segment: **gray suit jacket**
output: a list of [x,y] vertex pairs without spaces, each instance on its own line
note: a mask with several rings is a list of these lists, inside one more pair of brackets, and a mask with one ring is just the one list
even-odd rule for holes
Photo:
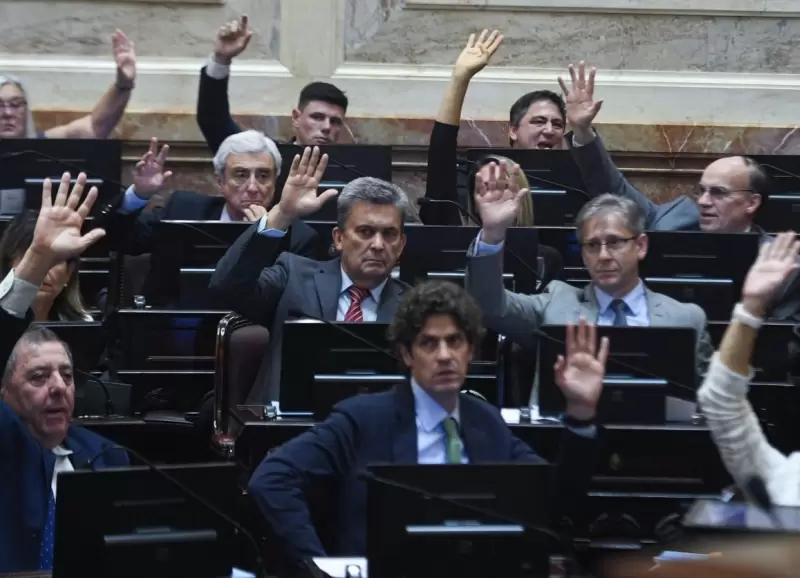
[[[630,184],[612,160],[600,136],[596,135],[592,142],[580,147],[572,146],[572,136],[568,135],[566,140],[586,185],[588,193],[593,196],[609,193],[624,196],[634,201],[641,207],[646,219],[646,229],[657,231],[700,231],[700,214],[696,202],[685,194],[667,203],[656,204]],[[769,320],[800,322],[800,276],[796,272],[784,286],[768,314]],[[754,225],[753,229],[760,233],[762,242],[771,242],[773,238],[765,233],[760,227]]]
[[[227,306],[251,320],[268,328],[270,332],[269,345],[256,382],[248,397],[247,403],[260,404],[277,400],[280,390],[282,340],[283,324],[290,316],[290,312],[335,321],[342,280],[340,258],[321,262],[286,252],[280,253],[280,240],[257,234],[255,226],[244,233],[230,248],[219,262],[211,281],[211,289],[218,293]],[[403,294],[408,287],[404,283],[390,278],[381,295],[377,321],[387,323],[392,319]]]
[[[560,281],[552,281],[543,293],[534,295],[516,294],[505,289],[502,282],[502,253],[475,257],[474,244],[468,254],[466,285],[468,291],[476,300],[483,311],[486,327],[505,335],[513,341],[532,348],[536,346],[537,338],[532,331],[542,325],[576,323],[582,317],[591,322],[595,321],[599,314],[599,307],[591,284],[582,289],[577,288]],[[714,349],[706,325],[706,315],[700,307],[694,304],[682,303],[664,295],[645,289],[651,326],[672,327],[690,327],[696,330],[696,370],[699,379],[704,376]]]

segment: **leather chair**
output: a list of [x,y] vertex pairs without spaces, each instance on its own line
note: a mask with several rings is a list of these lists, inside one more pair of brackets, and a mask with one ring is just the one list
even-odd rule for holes
[[235,313],[228,313],[219,323],[217,332],[216,347],[213,430],[213,441],[215,448],[229,458],[233,458],[234,442],[230,421],[230,409],[245,403],[249,392],[257,377],[260,368],[265,358],[265,354],[269,339],[269,331],[265,327],[253,324],[248,320]]

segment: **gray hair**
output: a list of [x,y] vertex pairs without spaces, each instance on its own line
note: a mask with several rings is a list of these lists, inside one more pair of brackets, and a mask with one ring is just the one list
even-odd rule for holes
[[592,199],[583,206],[576,217],[575,222],[576,231],[579,243],[583,241],[583,226],[589,220],[599,215],[616,214],[622,217],[625,223],[625,227],[634,235],[641,235],[645,229],[645,216],[640,206],[634,201],[625,197],[611,194],[604,194]]
[[280,175],[282,162],[282,158],[276,143],[259,131],[253,130],[247,130],[230,136],[223,141],[216,153],[212,161],[215,173],[219,177],[223,176],[228,156],[232,154],[251,154],[268,153],[272,158],[275,164],[276,176]]
[[33,139],[39,137],[33,120],[32,111],[28,97],[27,92],[19,78],[13,75],[5,75],[0,75],[0,88],[8,84],[11,84],[17,87],[22,93],[27,103],[26,108],[25,130],[24,131],[23,138]]
[[71,364],[73,364],[73,356],[68,344],[61,340],[51,329],[41,326],[33,326],[26,330],[17,342],[10,355],[4,369],[1,385],[3,390],[9,386],[17,365],[20,347],[24,345],[39,345],[56,342],[61,344],[66,352]]
[[406,193],[398,186],[380,179],[371,177],[360,177],[346,184],[339,195],[337,202],[337,227],[343,228],[355,204],[359,202],[364,202],[379,205],[393,205],[402,213],[404,222],[411,218],[410,206]]

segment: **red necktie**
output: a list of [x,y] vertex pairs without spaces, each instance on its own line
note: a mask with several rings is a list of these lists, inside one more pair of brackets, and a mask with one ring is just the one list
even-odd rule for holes
[[351,302],[344,319],[345,322],[363,322],[363,314],[361,304],[365,298],[369,295],[369,291],[352,285],[348,288],[347,292],[351,299]]

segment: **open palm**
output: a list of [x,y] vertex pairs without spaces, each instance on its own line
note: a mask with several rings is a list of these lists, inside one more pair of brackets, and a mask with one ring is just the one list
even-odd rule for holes
[[455,66],[455,72],[467,74],[471,76],[477,73],[485,67],[502,42],[504,37],[495,29],[490,35],[487,30],[483,30],[480,35],[476,40],[475,34],[471,34],[465,47],[456,61]]
[[522,196],[529,192],[519,187],[519,169],[518,165],[503,162],[499,163],[489,163],[485,176],[481,171],[476,176],[475,201],[485,231],[492,229],[498,230],[508,228],[516,220]]
[[163,145],[158,152],[158,139],[152,138],[150,144],[149,149],[142,157],[135,167],[133,173],[135,190],[138,195],[142,195],[157,192],[163,187],[165,183],[172,175],[172,171],[164,171],[166,161],[169,151],[169,145]]
[[569,71],[571,79],[571,87],[568,88],[561,77],[557,78],[565,98],[567,117],[569,124],[576,128],[588,128],[594,120],[603,104],[602,100],[594,101],[594,94],[596,69],[591,68],[587,79],[585,63],[581,61],[578,66],[577,73],[574,64],[569,64]]
[[116,30],[112,40],[112,48],[119,76],[129,82],[133,82],[136,77],[136,58],[134,45],[121,30]]
[[585,319],[581,319],[577,327],[569,323],[566,328],[565,355],[559,356],[554,367],[555,379],[567,402],[567,407],[578,408],[589,414],[593,414],[602,392],[606,364],[609,352],[609,340],[604,337],[601,341],[598,349],[596,327],[587,323]]
[[290,173],[282,190],[280,204],[281,212],[294,218],[303,217],[319,210],[325,202],[336,196],[337,191],[333,189],[327,190],[319,195],[316,194],[328,163],[328,158],[327,154],[321,156],[319,147],[305,147],[302,156],[296,154],[291,165]]
[[774,241],[761,244],[758,257],[748,272],[743,286],[742,295],[743,300],[758,300],[766,304],[772,300],[792,272],[798,268],[797,258],[800,245],[794,232],[786,232],[778,235]]

